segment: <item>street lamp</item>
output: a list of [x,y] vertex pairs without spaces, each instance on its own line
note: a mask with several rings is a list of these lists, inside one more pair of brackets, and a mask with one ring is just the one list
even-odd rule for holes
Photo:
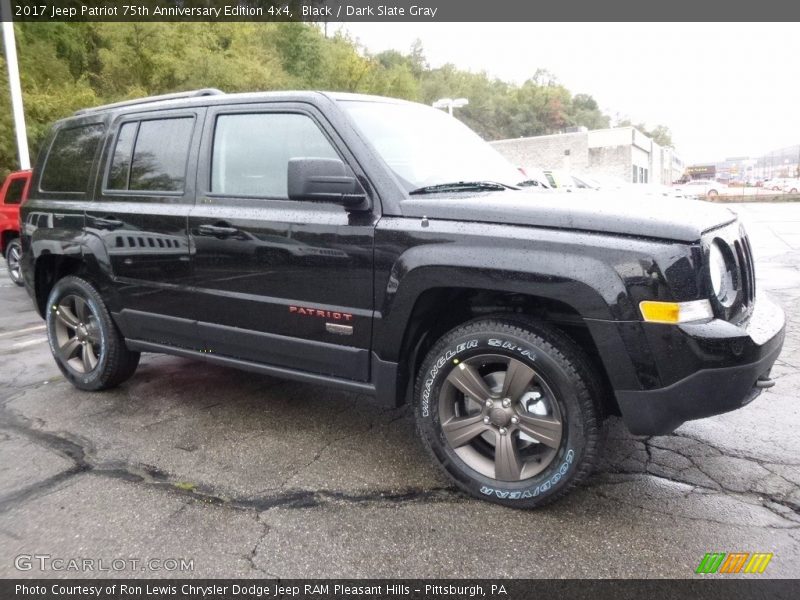
[[432,103],[433,108],[447,109],[449,113],[452,117],[454,108],[460,108],[469,104],[468,99],[464,98],[450,99],[452,98],[442,98]]

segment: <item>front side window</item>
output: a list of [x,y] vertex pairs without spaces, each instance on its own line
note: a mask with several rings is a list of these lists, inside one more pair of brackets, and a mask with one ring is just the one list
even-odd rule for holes
[[290,113],[223,114],[217,118],[214,134],[211,175],[211,192],[217,194],[266,197],[280,199],[288,199],[287,186],[288,161],[292,158],[339,158],[334,148],[313,120],[306,115]]
[[49,154],[46,159],[40,185],[43,191],[74,193],[85,193],[88,187],[89,176],[98,145],[102,137],[104,129],[102,125],[96,124],[69,128],[59,130],[51,145]]
[[22,178],[16,178],[11,180],[7,189],[5,200],[5,204],[12,205],[20,204],[22,200],[22,197],[26,183],[26,179]]
[[194,122],[192,116],[125,123],[120,129],[107,178],[107,188],[113,190],[180,192],[184,189],[188,159]]

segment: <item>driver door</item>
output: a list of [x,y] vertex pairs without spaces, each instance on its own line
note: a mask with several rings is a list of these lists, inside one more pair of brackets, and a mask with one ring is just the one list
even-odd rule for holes
[[316,110],[304,103],[275,102],[266,104],[209,108],[200,154],[197,201],[189,219],[198,324],[209,352],[250,361],[359,381],[368,381],[373,307],[372,279],[374,227],[379,215],[372,211],[353,212],[338,204],[287,199],[287,167],[289,159],[303,157],[338,158],[353,167],[354,161],[339,137]]

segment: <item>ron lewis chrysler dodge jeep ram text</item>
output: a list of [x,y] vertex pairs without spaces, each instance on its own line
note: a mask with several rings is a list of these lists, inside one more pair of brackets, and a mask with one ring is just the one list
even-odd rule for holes
[[162,352],[373,395],[392,403],[411,402],[419,433],[431,456],[462,489],[478,497],[513,506],[532,507],[560,497],[588,475],[596,454],[602,417],[619,413],[633,434],[662,434],[686,421],[739,408],[771,384],[768,374],[783,345],[784,314],[756,289],[751,248],[743,227],[728,209],[698,201],[658,201],[597,193],[562,195],[525,187],[520,172],[454,117],[430,107],[382,98],[332,93],[292,92],[228,95],[211,89],[82,110],[54,125],[35,166],[29,199],[22,207],[22,270],[26,286],[45,321],[53,356],[66,378],[81,390],[101,390],[132,377],[142,352]]

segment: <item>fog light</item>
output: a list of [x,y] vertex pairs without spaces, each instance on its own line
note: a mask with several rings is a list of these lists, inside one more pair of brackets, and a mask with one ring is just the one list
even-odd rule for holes
[[659,323],[667,323],[672,324],[706,320],[713,318],[713,311],[711,305],[708,300],[698,300],[686,302],[674,302],[644,301],[640,302],[640,310],[645,321]]

